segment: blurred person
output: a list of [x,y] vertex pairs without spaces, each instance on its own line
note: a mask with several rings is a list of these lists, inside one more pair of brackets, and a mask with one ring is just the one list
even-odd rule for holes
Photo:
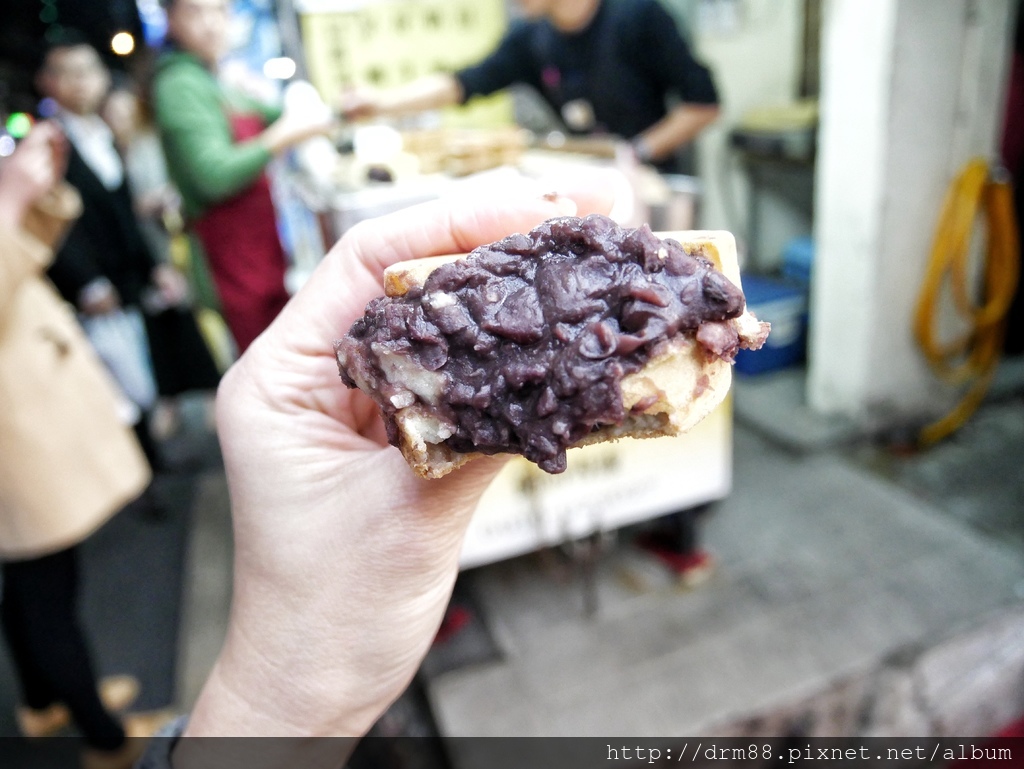
[[[515,0],[524,18],[513,22],[495,51],[478,63],[454,73],[430,75],[393,90],[357,89],[343,98],[342,113],[348,118],[394,115],[464,103],[476,95],[487,95],[517,83],[532,86],[552,107],[573,134],[611,134],[630,140],[638,160],[652,164],[663,172],[691,172],[692,159],[685,158],[690,143],[719,116],[718,95],[711,72],[694,58],[674,19],[658,0]],[[702,508],[681,510],[665,517],[638,542],[674,572],[686,587],[702,583],[716,567],[712,554],[699,545]]]
[[[216,295],[201,255],[194,255],[194,246],[184,230],[180,195],[170,180],[159,137],[146,104],[131,81],[121,78],[116,80],[104,100],[99,114],[111,130],[115,146],[122,160],[138,225],[150,251],[160,261],[169,263],[188,277],[190,290],[188,298],[175,308],[181,313],[194,312],[205,341],[212,353],[225,345],[227,333],[214,313],[218,311]],[[153,415],[153,430],[157,437],[170,435],[181,421],[176,396],[191,390],[204,390],[209,393],[210,421],[212,425],[212,395],[218,376],[209,367],[209,356],[199,356],[199,376],[194,366],[180,367],[172,346],[166,343],[177,336],[175,327],[192,322],[175,316],[169,309],[146,318],[150,337],[155,339],[151,352],[160,398]],[[229,363],[213,355],[217,369],[226,369]]]
[[[101,108],[101,116],[111,129],[115,145],[123,160],[138,220],[152,252],[162,256],[171,252],[173,237],[179,234],[184,227],[181,196],[170,178],[160,138],[150,106],[134,83],[122,79],[114,83]],[[192,259],[190,253],[187,268],[194,302],[200,306],[217,310],[216,294],[201,254]]]
[[164,469],[159,449],[150,431],[149,418],[158,394],[173,395],[192,389],[213,390],[220,378],[191,315],[187,282],[180,272],[151,253],[135,217],[130,186],[111,131],[98,112],[110,87],[110,75],[95,49],[78,34],[67,29],[59,39],[50,44],[36,78],[37,89],[59,105],[55,118],[71,141],[66,178],[83,197],[84,212],[70,230],[48,273],[64,298],[77,307],[90,339],[124,390],[142,412],[135,426],[140,441],[154,469]]
[[[532,86],[562,119],[569,132],[576,134],[612,134],[631,141],[639,161],[654,163],[662,171],[678,171],[677,154],[718,117],[718,96],[710,71],[694,58],[674,19],[657,0],[515,0],[525,18],[514,21],[496,49],[481,62],[452,74],[434,74],[393,90],[356,89],[343,100],[343,113],[350,118],[398,114],[464,103],[474,96],[491,94],[516,83]],[[670,108],[668,99],[678,98],[678,103]]]
[[382,293],[383,268],[400,260],[466,251],[514,232],[524,232],[553,216],[608,212],[610,205],[604,189],[595,187],[570,197],[435,201],[357,225],[330,251],[311,278],[267,330],[226,374],[218,392],[218,430],[225,458],[235,531],[234,592],[226,641],[188,720],[179,720],[168,734],[184,734],[186,739],[156,741],[141,768],[168,767],[171,747],[177,769],[208,767],[341,767],[343,744],[336,740],[216,741],[189,739],[213,736],[362,736],[408,685],[436,634],[454,583],[463,536],[481,496],[504,462],[501,457],[480,457],[442,479],[425,481],[414,474],[399,451],[389,445],[377,407],[363,392],[345,388],[339,380],[332,342],[363,314],[366,302]]
[[228,48],[229,0],[167,0],[169,47],[159,58],[152,88],[154,111],[172,179],[181,193],[185,215],[201,241],[225,319],[240,352],[244,351],[289,301],[285,283],[287,261],[279,237],[266,167],[273,157],[311,137],[326,134],[335,127],[333,121],[309,124],[217,82],[218,62]]
[[[141,752],[141,743],[126,740],[126,726],[109,711],[128,707],[138,693],[138,681],[126,676],[104,679],[98,690],[93,665],[77,615],[78,545],[148,486],[149,470],[132,432],[119,415],[119,394],[64,302],[44,276],[54,244],[81,210],[80,198],[70,186],[58,185],[67,153],[62,136],[54,124],[43,123],[35,127],[10,158],[0,164],[0,404],[0,554],[3,590],[0,616],[23,698],[16,717],[22,733],[33,738],[57,732],[72,720],[84,736],[83,765],[86,769],[127,768]],[[131,734],[141,734],[145,724],[135,719],[128,724]]]
[[142,232],[152,252],[158,255],[166,255],[171,247],[167,221],[180,217],[181,197],[170,180],[158,134],[143,102],[130,82],[116,80],[105,97],[99,113],[111,130],[113,142],[122,160],[132,196],[135,212]]

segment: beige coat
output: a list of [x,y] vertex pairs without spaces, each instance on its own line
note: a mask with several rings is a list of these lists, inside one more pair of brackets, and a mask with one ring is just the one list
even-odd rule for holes
[[47,196],[26,219],[23,232],[0,232],[0,559],[27,559],[64,549],[82,541],[146,488],[151,473],[130,428],[118,416],[116,391],[69,309],[43,275],[52,257],[51,247],[81,210],[81,201],[73,189],[64,185]]

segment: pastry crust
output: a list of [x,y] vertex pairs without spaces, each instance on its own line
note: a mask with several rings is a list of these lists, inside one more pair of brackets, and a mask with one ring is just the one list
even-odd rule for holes
[[[623,424],[604,427],[592,433],[575,445],[581,446],[625,438],[647,438],[679,435],[694,427],[723,401],[731,385],[732,363],[708,353],[691,335],[680,335],[662,343],[643,369],[623,378],[621,388],[624,408],[629,414]],[[400,449],[413,470],[424,479],[440,478],[481,454],[455,452],[443,443],[449,436],[446,427],[421,406],[415,404],[398,410],[395,416],[400,435]],[[730,233],[721,231],[656,232],[660,239],[671,238],[681,243],[687,252],[707,258],[734,284],[741,288],[735,241]],[[422,286],[430,274],[443,264],[460,259],[464,254],[429,257],[397,263],[384,272],[385,294],[392,297],[401,296],[414,287]],[[743,340],[757,347],[767,333],[767,327],[746,310],[731,322]]]

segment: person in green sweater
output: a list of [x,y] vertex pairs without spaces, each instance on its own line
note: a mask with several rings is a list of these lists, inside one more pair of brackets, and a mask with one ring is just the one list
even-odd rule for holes
[[266,167],[274,156],[311,137],[328,133],[336,127],[333,121],[309,123],[219,84],[216,67],[227,46],[229,0],[167,0],[169,47],[158,60],[152,91],[153,108],[172,180],[180,191],[185,214],[204,250],[226,323],[241,353],[270,323],[289,299],[284,283],[286,260],[278,235]]

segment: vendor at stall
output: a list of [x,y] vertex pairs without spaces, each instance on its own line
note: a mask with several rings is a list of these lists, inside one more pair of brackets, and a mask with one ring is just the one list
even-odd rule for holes
[[[346,96],[341,109],[348,119],[402,114],[464,103],[476,95],[487,95],[516,83],[531,85],[554,109],[572,134],[613,135],[630,141],[639,160],[651,163],[666,174],[687,171],[682,151],[719,115],[717,92],[711,72],[694,58],[675,20],[658,0],[515,0],[524,17],[514,22],[494,52],[477,64],[454,73],[430,75],[393,90],[357,89]],[[640,543],[659,557],[689,586],[703,581],[715,566],[713,556],[699,545],[701,509],[687,509],[663,517],[656,528],[643,537]]]
[[266,166],[275,155],[309,138],[330,132],[335,124],[328,122],[311,124],[219,84],[216,75],[218,59],[225,53],[228,40],[228,0],[167,0],[169,47],[158,60],[152,95],[154,111],[172,179],[181,193],[185,214],[203,246],[225,320],[241,353],[270,323],[289,299],[284,283],[286,260],[278,234]]
[[434,74],[393,90],[360,89],[347,96],[342,109],[349,118],[398,114],[464,103],[474,96],[490,94],[518,82],[533,86],[561,117],[573,134],[612,134],[631,141],[638,157],[666,171],[677,171],[676,155],[718,116],[718,97],[710,71],[694,58],[674,19],[657,0],[516,0],[525,18],[514,22],[496,50],[480,63],[452,74]]

